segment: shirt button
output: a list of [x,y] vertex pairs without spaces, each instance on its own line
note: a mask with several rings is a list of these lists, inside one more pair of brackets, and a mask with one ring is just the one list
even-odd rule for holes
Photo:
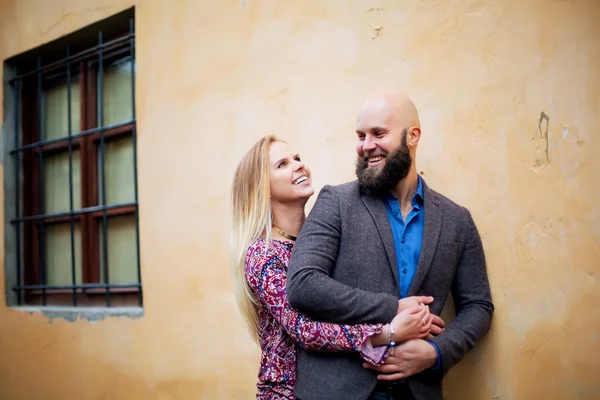
[[405,243],[405,239],[402,239],[401,242],[403,245]]
[[407,270],[405,267],[402,272],[404,274],[408,273],[407,272]]

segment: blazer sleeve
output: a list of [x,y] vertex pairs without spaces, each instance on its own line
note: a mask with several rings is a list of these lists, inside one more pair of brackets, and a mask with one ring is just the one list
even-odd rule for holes
[[384,293],[374,293],[350,287],[332,278],[332,272],[336,264],[340,245],[341,223],[339,200],[334,187],[328,185],[322,188],[316,201],[296,241],[289,266],[287,288],[290,305],[318,320],[347,324],[390,322],[397,313],[398,300],[395,296]]
[[373,335],[381,332],[382,328],[381,324],[342,325],[315,321],[300,313],[289,304],[286,292],[287,271],[282,262],[276,253],[267,249],[263,249],[258,256],[251,257],[246,264],[246,277],[249,285],[259,299],[264,310],[269,312],[286,333],[302,348],[313,351],[330,352],[358,352],[362,358],[373,364],[378,365],[384,361],[386,353],[386,346],[373,347],[369,339]]
[[479,233],[469,211],[463,208],[462,229],[464,233],[464,244],[451,289],[454,301],[456,316],[443,333],[430,340],[436,344],[442,356],[442,376],[446,375],[452,367],[458,363],[490,329],[494,308],[492,301],[490,287],[487,273],[485,256]]

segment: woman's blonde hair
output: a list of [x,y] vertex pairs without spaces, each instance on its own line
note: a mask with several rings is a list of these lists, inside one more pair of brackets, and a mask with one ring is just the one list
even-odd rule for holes
[[234,176],[232,192],[233,211],[232,264],[234,280],[234,288],[238,306],[254,340],[258,341],[259,322],[258,317],[259,302],[254,296],[248,284],[245,274],[245,263],[246,255],[249,245],[264,234],[268,244],[271,238],[272,215],[270,193],[269,150],[271,144],[280,140],[274,136],[269,135],[262,138],[249,150],[239,163]]

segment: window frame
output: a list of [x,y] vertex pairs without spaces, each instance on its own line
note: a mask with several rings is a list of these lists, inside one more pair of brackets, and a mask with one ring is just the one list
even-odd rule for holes
[[[6,218],[15,229],[6,235],[15,235],[17,244],[12,256],[16,270],[12,285],[6,287],[17,294],[17,304],[37,305],[104,306],[143,306],[140,263],[138,199],[137,190],[137,145],[135,105],[135,36],[133,12],[129,10],[85,29],[97,32],[97,42],[87,41],[87,46],[73,56],[69,54],[69,41],[75,41],[80,32],[68,36],[65,57],[42,66],[41,57],[37,56],[37,67],[10,79],[11,89],[14,95],[12,105],[15,109],[12,134],[14,141],[8,140],[16,174],[4,176],[6,188],[8,179],[16,180],[16,212],[10,215],[5,208]],[[70,211],[50,214],[43,214],[44,159],[54,154],[68,154],[72,178],[75,171],[71,155],[79,150],[80,162],[80,209],[72,209],[69,199]],[[132,140],[134,200],[127,203],[103,205],[98,176],[106,155],[105,148],[110,141],[128,137]],[[42,96],[46,81],[63,77],[72,83],[79,82],[79,127],[71,126],[66,137],[43,139]],[[108,276],[107,224],[112,217],[133,215],[135,226],[135,240],[137,264],[137,282],[119,283],[101,282],[101,267]],[[131,120],[105,126],[102,121],[103,105],[99,103],[98,85],[103,83],[103,70],[115,60],[130,61],[131,85]],[[44,229],[54,224],[69,224],[71,235],[71,283],[67,285],[47,285],[44,256]],[[81,237],[81,268],[81,285],[75,281],[74,225],[79,224]],[[103,40],[102,25],[107,27],[110,36],[108,42]],[[43,56],[46,45],[35,51]],[[100,226],[104,239],[100,249]],[[123,28],[115,28],[117,18]],[[75,181],[69,184],[72,195]],[[105,262],[100,265],[102,250]],[[5,261],[5,268],[14,265]],[[129,27],[123,25],[123,21],[129,21]],[[19,69],[19,59],[13,64]],[[69,111],[72,104],[67,99]]]

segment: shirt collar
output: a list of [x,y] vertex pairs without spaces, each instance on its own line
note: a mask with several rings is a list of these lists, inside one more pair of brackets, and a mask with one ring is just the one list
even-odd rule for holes
[[419,204],[419,205],[423,203],[424,196],[423,193],[423,188],[422,179],[420,175],[418,175],[418,184],[416,192],[411,201],[414,207],[415,203]]

